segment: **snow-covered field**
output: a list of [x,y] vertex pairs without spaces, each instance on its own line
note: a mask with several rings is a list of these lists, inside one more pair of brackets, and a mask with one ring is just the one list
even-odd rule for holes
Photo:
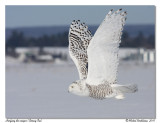
[[129,83],[137,83],[139,88],[139,92],[132,94],[127,94],[125,100],[117,100],[113,98],[109,99],[101,100],[97,100],[87,97],[81,97],[73,95],[67,92],[68,90],[68,85],[78,78],[78,74],[74,64],[63,63],[59,64],[47,63],[49,64],[37,64],[33,63],[27,64],[11,62],[12,63],[6,62],[6,117],[9,118],[155,118],[156,116],[155,88],[156,84],[155,75],[155,64],[131,63],[132,62],[121,63],[119,67],[118,82],[122,84]]

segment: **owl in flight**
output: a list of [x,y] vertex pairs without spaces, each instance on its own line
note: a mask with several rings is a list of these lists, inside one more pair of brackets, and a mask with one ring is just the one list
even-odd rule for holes
[[121,39],[122,32],[124,24],[125,24],[127,12],[126,11],[122,12],[122,8],[114,12],[113,13],[113,9],[109,11],[109,12],[93,36],[92,35],[85,23],[81,23],[80,20],[75,21],[74,19],[72,23],[71,23],[69,31],[69,53],[77,68],[79,74],[80,80],[78,80],[74,82],[69,86],[68,91],[76,95],[82,96],[86,96],[91,97],[97,99],[103,99],[107,98],[114,97],[117,99],[123,99],[124,97],[124,93],[133,93],[137,91],[138,89],[136,84],[132,84],[124,85],[117,84],[117,70],[119,62],[118,54],[119,46]]

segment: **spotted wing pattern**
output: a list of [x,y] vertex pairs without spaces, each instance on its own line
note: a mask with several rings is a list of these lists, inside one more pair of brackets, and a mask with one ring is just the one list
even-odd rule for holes
[[87,50],[89,44],[91,39],[92,39],[92,37],[91,33],[88,29],[88,27],[84,24],[86,23],[81,23],[80,20],[75,21],[75,20],[71,23],[69,33],[69,53],[76,66],[77,67],[80,79],[85,79],[87,76],[88,71],[87,68],[88,61]]

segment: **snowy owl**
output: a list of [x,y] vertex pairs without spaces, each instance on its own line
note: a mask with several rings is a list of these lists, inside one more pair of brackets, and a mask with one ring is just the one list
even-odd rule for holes
[[119,46],[121,39],[122,32],[124,24],[125,24],[127,12],[126,11],[122,12],[122,8],[114,12],[113,13],[113,9],[109,11],[109,12],[93,36],[88,28],[85,24],[86,23],[81,23],[80,20],[75,21],[74,19],[72,23],[71,23],[69,31],[69,53],[77,68],[79,74],[80,80],[78,80],[74,82],[69,86],[68,91],[76,95],[82,96],[86,96],[98,99],[103,99],[111,97],[115,97],[117,99],[123,99],[124,97],[124,93],[132,93],[137,91],[137,84],[121,85],[117,84],[117,69],[119,62],[118,54]]

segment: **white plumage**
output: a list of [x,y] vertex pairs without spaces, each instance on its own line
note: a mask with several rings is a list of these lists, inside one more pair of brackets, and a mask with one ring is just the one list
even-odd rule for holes
[[[88,62],[89,66],[87,79],[87,83],[90,84],[95,85],[102,84],[103,80],[105,80],[111,83],[115,83],[117,78],[117,69],[119,61],[118,56],[119,44],[121,41],[121,31],[122,31],[125,20],[125,17],[126,13],[122,12],[124,13],[119,14],[117,11],[118,15],[114,12],[111,16],[111,10],[104,20],[101,25],[97,30],[94,36],[91,41],[87,50],[88,56]],[[124,16],[121,15],[123,14]]]
[[[119,45],[120,41],[121,43],[121,38],[123,27],[125,23],[127,13],[125,12],[121,12],[122,9],[120,9],[115,12],[112,11],[114,10],[109,11],[105,18],[97,30],[94,36],[92,38],[91,32],[89,31],[87,26],[83,23],[81,24],[79,20],[77,21],[73,21],[70,28],[69,35],[69,51],[70,55],[74,62],[78,70],[80,78],[81,79],[73,83],[69,86],[69,91],[73,93],[74,94],[84,96],[92,96],[90,97],[101,99],[114,96],[118,98],[123,98],[123,93],[132,92],[138,91],[137,90],[137,86],[135,85],[120,85],[116,84],[117,82],[117,72],[119,61],[118,55]],[[87,69],[87,65],[88,63],[88,67]]]

